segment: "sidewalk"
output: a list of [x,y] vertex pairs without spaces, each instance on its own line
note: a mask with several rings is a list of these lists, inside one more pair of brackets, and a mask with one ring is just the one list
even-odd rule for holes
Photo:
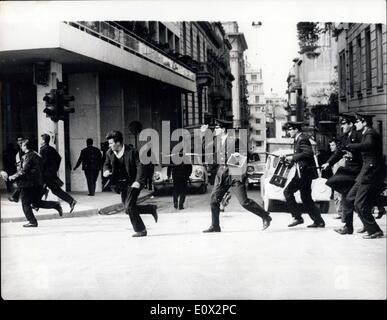
[[[68,192],[77,202],[73,212],[69,214],[70,207],[66,202],[60,201],[63,209],[63,217],[59,216],[57,211],[52,209],[41,209],[37,212],[33,211],[38,220],[42,220],[62,218],[78,217],[82,217],[100,214],[105,214],[107,215],[116,213],[123,210],[123,206],[120,195],[113,192],[100,192],[95,194],[95,196],[88,196],[86,192]],[[10,222],[22,222],[26,220],[21,206],[21,202],[15,203],[8,200],[8,195],[5,191],[1,191],[1,203],[0,207],[1,223]],[[152,196],[153,192],[146,189],[143,189],[140,194],[138,202],[144,201]]]

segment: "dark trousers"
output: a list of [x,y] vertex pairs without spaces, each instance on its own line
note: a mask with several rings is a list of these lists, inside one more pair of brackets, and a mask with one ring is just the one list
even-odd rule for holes
[[378,183],[372,184],[363,184],[356,182],[353,186],[349,192],[347,196],[347,201],[352,202],[354,206],[354,210],[358,213],[361,220],[368,234],[372,234],[381,230],[374,218],[372,214],[372,209],[375,204],[375,198],[378,194],[377,192],[380,187]]
[[88,187],[88,191],[90,195],[94,195],[95,193],[96,186],[96,182],[98,178],[99,172],[99,170],[88,170],[87,168],[84,172],[86,177]]
[[242,181],[234,180],[232,176],[229,175],[227,167],[220,166],[216,174],[214,184],[213,190],[211,195],[210,206],[211,204],[212,224],[213,227],[219,227],[220,204],[226,192],[231,188],[231,191],[234,193],[242,207],[256,215],[264,219],[269,216],[269,213],[267,212],[254,201],[247,197],[246,186],[245,182],[246,178],[245,176]]
[[61,199],[69,204],[71,204],[74,200],[69,194],[62,190],[60,186],[56,183],[47,182],[46,184],[49,189],[50,189],[52,193]]
[[20,192],[21,192],[19,188],[17,187],[15,188],[14,189],[10,197],[11,197],[16,201],[14,202],[18,202],[20,197]]
[[301,178],[296,175],[290,182],[284,190],[284,194],[289,212],[290,212],[295,219],[301,219],[302,213],[297,203],[296,202],[294,194],[299,190],[300,192],[301,199],[306,211],[314,222],[319,223],[323,221],[319,208],[315,205],[313,200],[311,196],[312,191],[311,189],[312,179],[307,177]]
[[59,206],[59,202],[55,201],[45,201],[41,200],[43,193],[43,187],[30,187],[26,188],[20,188],[20,194],[23,211],[27,220],[32,223],[36,223],[37,221],[33,213],[31,205],[35,207],[47,209],[57,209]]
[[137,205],[137,200],[141,190],[140,188],[132,188],[128,185],[121,188],[121,198],[123,205],[124,203],[125,211],[128,214],[134,230],[135,232],[139,232],[147,229],[146,228],[139,214],[151,214],[153,206],[151,205]]
[[187,190],[187,180],[177,180],[173,182],[173,199],[174,205],[175,207],[180,206],[178,207],[183,207],[185,201]]

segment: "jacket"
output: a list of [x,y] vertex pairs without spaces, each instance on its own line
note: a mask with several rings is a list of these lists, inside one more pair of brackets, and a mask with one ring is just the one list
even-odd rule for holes
[[300,171],[301,178],[305,178],[316,179],[318,176],[316,168],[316,163],[315,163],[313,150],[309,138],[306,134],[302,133],[294,139],[294,145],[293,150],[294,152],[293,157],[293,161],[297,163]]
[[61,156],[59,154],[56,150],[56,149],[49,145],[43,145],[40,149],[40,154],[42,158],[43,172],[43,177],[45,181],[45,182],[49,182],[53,180],[57,179],[57,173],[59,169],[61,160]]
[[15,181],[18,187],[20,188],[35,187],[43,185],[42,166],[42,159],[37,152],[31,150],[22,156],[21,165],[18,170],[15,174]]
[[[139,160],[139,154],[135,148],[127,145],[126,144],[123,156],[124,158],[124,164],[129,178],[128,183],[130,184],[136,181],[143,185],[145,184],[145,172],[144,167]],[[110,148],[106,154],[106,159],[103,167],[103,171],[109,170],[112,174],[110,177],[110,181],[112,185],[116,184],[120,178],[117,172],[118,171],[115,165],[116,163],[115,159],[116,159],[114,152]]]
[[167,170],[167,174],[168,178],[172,175],[173,182],[174,181],[187,181],[189,178],[192,172],[192,165],[190,164],[183,164],[183,163],[179,165],[173,165],[169,166]]
[[102,156],[101,151],[97,148],[93,146],[89,146],[83,149],[82,149],[78,160],[74,168],[74,170],[80,166],[82,163],[82,170],[91,170],[98,171],[101,169],[102,165]]
[[356,181],[362,184],[381,183],[384,179],[384,167],[382,149],[382,141],[380,135],[372,128],[368,128],[363,134],[362,139],[360,143],[350,143],[346,145],[346,148],[353,152],[360,151],[362,156],[363,163],[359,174],[356,179]]

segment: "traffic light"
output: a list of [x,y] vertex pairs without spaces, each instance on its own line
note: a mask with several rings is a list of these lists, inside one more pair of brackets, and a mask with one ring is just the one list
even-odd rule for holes
[[63,89],[59,89],[58,91],[57,89],[58,112],[59,116],[59,120],[65,120],[67,117],[69,113],[74,113],[75,111],[74,107],[70,107],[69,104],[70,102],[75,100],[74,96],[70,96],[66,95]]
[[57,122],[58,122],[59,118],[57,93],[57,89],[51,89],[49,93],[46,93],[44,99],[43,97],[43,101],[45,101],[46,105],[44,110],[42,111],[47,114],[45,115],[50,118],[51,118],[52,121]]

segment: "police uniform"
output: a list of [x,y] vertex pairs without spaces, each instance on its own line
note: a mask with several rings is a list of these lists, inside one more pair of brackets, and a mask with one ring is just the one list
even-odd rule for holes
[[[335,231],[341,234],[353,234],[353,210],[354,212],[353,202],[346,201],[346,197],[349,191],[355,183],[355,180],[361,169],[362,165],[362,159],[360,151],[353,151],[351,157],[346,157],[344,166],[340,167],[334,175],[327,180],[326,184],[335,191],[339,192],[342,196],[342,220],[345,224],[345,228],[337,229]],[[346,155],[345,151],[340,147],[352,143],[361,143],[362,135],[360,131],[356,131],[354,125],[348,133],[343,134],[340,140],[341,145],[337,149],[332,156],[328,160],[327,162],[331,168]],[[340,114],[341,118],[341,121],[345,121],[348,123],[355,123],[355,117],[350,115]]]
[[[294,161],[297,167],[296,174],[284,190],[284,194],[289,211],[295,220],[288,226],[291,227],[303,223],[302,214],[299,207],[296,202],[294,194],[299,190],[302,202],[307,212],[310,216],[314,223],[307,227],[325,227],[325,223],[321,216],[319,208],[315,205],[311,195],[312,191],[311,189],[312,181],[318,177],[315,166],[314,155],[310,141],[308,136],[302,132],[298,132],[294,138],[294,153],[292,156],[292,161]],[[301,131],[302,122],[288,122],[287,128],[296,128]]]
[[[368,235],[364,238],[375,238],[383,236],[383,233],[373,217],[371,210],[375,203],[379,188],[384,179],[384,170],[382,148],[382,141],[380,135],[371,126],[367,125],[363,133],[362,139],[360,143],[349,143],[344,147],[352,152],[359,151],[361,152],[363,163],[359,174],[356,179],[356,182],[348,193],[347,200],[353,202],[355,211],[358,212],[360,218]],[[372,123],[372,119],[373,115],[369,115],[357,113],[357,118],[360,121],[367,121],[368,124]]]

